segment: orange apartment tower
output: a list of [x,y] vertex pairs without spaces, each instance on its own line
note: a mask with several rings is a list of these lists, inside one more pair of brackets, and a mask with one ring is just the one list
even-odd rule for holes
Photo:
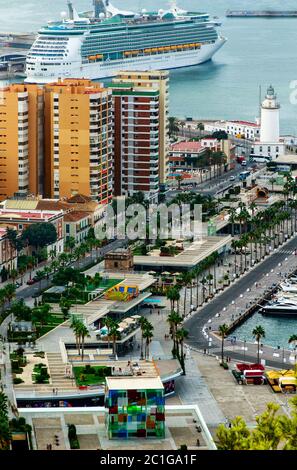
[[57,199],[74,195],[80,193],[88,196],[102,204],[108,204],[112,198],[113,160],[113,118],[112,91],[104,88],[100,84],[82,79],[66,79],[61,82],[44,85],[45,115],[45,197]]
[[0,201],[15,195],[25,196],[31,193],[40,195],[43,191],[43,90],[36,85],[13,84],[0,89]]

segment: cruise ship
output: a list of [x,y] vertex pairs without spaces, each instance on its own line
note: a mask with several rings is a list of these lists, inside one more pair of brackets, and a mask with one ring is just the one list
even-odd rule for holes
[[40,30],[27,56],[26,71],[26,83],[46,83],[62,78],[78,78],[101,79],[114,76],[123,70],[166,70],[196,65],[209,61],[227,40],[218,33],[217,29],[220,24],[219,20],[212,20],[207,13],[188,12],[179,8],[173,0],[169,9],[150,12],[143,9],[140,13],[121,10],[110,4],[109,0],[93,0],[93,11],[78,13],[72,2],[68,0],[68,12],[62,12],[60,21],[50,22]]

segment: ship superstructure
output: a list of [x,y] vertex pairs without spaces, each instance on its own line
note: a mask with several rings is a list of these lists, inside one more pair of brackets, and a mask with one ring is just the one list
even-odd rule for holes
[[220,49],[226,40],[217,33],[218,21],[212,21],[207,13],[187,12],[178,8],[174,1],[169,11],[161,10],[154,12],[143,10],[139,13],[128,11],[119,10],[106,0],[93,0],[94,10],[78,14],[71,1],[68,1],[68,13],[62,12],[60,22],[51,22],[41,29],[27,56],[27,82],[44,83],[58,79],[68,77],[98,79],[115,76],[122,70],[158,70],[178,68],[200,64],[211,59],[216,51]]

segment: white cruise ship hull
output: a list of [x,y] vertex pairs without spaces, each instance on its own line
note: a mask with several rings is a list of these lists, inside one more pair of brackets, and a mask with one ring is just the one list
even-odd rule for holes
[[93,80],[98,80],[116,76],[121,71],[129,71],[168,70],[198,65],[210,60],[219,49],[223,46],[226,41],[224,37],[219,37],[215,43],[207,44],[203,44],[200,49],[177,52],[158,54],[147,56],[141,56],[119,60],[89,63],[68,66],[67,69],[58,65],[53,64],[48,68],[47,72],[41,71],[41,66],[36,57],[34,67],[34,72],[29,72],[25,81],[27,83],[37,83],[41,84],[53,82],[61,78],[85,78]]

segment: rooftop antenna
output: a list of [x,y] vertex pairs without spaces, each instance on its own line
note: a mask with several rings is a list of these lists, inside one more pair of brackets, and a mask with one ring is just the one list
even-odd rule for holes
[[94,10],[94,17],[96,18],[100,18],[100,14],[102,13],[106,14],[106,6],[108,6],[108,0],[106,0],[104,3],[104,0],[93,0]]
[[73,5],[71,1],[69,0],[67,2],[67,3],[69,14],[69,18],[70,20],[74,20],[74,14]]

